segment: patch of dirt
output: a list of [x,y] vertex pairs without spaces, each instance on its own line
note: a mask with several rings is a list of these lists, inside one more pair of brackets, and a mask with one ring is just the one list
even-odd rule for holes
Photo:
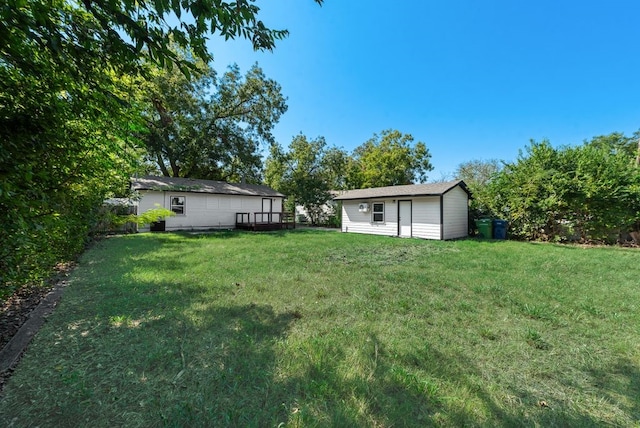
[[29,285],[19,289],[6,300],[0,304],[0,349],[4,347],[11,339],[28,318],[30,313],[37,306],[47,293],[52,290],[52,286],[37,286]]
[[[56,266],[54,275],[46,281],[44,285],[30,285],[24,286],[17,290],[5,300],[0,302],[0,350],[4,348],[19,331],[22,326],[29,318],[34,309],[38,306],[47,294],[52,291],[55,285],[66,278],[75,266],[75,263],[63,263]],[[12,369],[4,372],[0,372],[0,391],[2,391],[6,380],[11,376]]]

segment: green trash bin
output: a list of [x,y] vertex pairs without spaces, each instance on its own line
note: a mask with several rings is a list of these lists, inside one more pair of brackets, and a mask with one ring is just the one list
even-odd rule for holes
[[491,239],[492,237],[492,219],[486,218],[482,219],[480,219],[476,220],[476,225],[479,233],[479,237],[483,239]]

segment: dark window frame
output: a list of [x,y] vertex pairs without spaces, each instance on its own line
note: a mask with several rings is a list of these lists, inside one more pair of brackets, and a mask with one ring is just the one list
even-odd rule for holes
[[[383,202],[374,202],[373,201],[371,210],[372,214],[372,223],[385,223],[385,203]],[[378,210],[375,208],[379,208]]]
[[[178,195],[174,195],[170,196],[170,210],[174,212],[177,215],[186,215],[186,196]],[[174,199],[176,199],[180,202],[174,203]]]

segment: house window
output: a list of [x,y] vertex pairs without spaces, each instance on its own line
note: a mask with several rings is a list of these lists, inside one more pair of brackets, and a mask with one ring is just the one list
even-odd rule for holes
[[184,215],[185,213],[185,197],[183,196],[172,196],[170,199],[171,205],[170,209],[176,214],[179,215]]
[[373,203],[372,215],[373,217],[373,222],[378,223],[383,223],[384,221],[384,203]]

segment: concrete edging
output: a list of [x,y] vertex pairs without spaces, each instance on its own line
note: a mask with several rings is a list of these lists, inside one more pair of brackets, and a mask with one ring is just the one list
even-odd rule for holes
[[68,281],[65,280],[57,282],[53,290],[49,292],[29,315],[29,317],[7,344],[0,350],[0,374],[13,369],[26,349],[32,339],[45,322],[48,315],[52,313],[64,292],[64,288],[68,285]]

